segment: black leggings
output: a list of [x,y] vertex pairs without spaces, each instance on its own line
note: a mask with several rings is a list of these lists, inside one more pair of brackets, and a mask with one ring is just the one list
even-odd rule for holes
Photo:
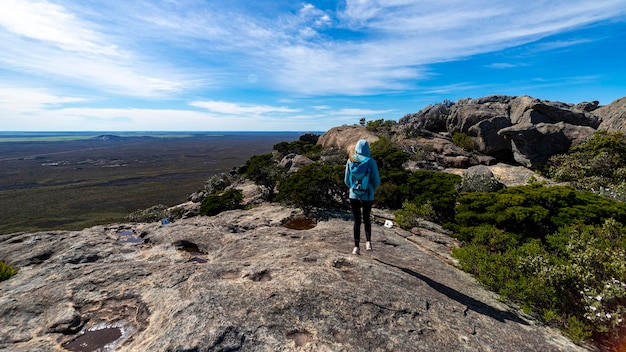
[[358,247],[360,242],[361,213],[363,216],[363,220],[365,227],[365,231],[366,241],[371,241],[371,222],[370,215],[373,202],[371,201],[366,201],[355,199],[350,199],[351,206],[354,217],[354,227],[353,229],[355,246]]

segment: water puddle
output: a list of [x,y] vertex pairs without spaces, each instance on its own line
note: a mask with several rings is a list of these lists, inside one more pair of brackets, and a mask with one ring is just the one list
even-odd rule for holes
[[114,343],[124,335],[121,327],[105,327],[99,329],[87,330],[74,339],[64,344],[63,346],[66,350],[78,352],[109,351],[111,351],[115,349]]
[[145,242],[142,238],[137,235],[134,231],[130,230],[123,230],[117,233],[118,237],[119,235],[117,242],[122,243],[130,243],[137,244]]
[[297,217],[286,222],[283,226],[290,229],[299,230],[308,230],[314,228],[316,225],[315,221],[305,217]]

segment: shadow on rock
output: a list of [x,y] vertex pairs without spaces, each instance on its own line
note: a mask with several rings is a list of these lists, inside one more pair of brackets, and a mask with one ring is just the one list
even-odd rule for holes
[[529,323],[518,316],[510,312],[500,310],[464,294],[458,291],[410,269],[402,267],[375,259],[381,263],[396,268],[426,283],[432,288],[443,294],[449,298],[454,300],[466,306],[468,310],[472,310],[483,315],[488,316],[501,322],[505,322],[506,320],[525,325],[530,325]]

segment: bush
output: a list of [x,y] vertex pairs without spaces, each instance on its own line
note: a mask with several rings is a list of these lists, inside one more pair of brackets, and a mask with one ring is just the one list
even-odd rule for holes
[[210,195],[203,200],[200,207],[200,215],[212,216],[224,211],[237,209],[241,208],[241,203],[243,200],[243,194],[241,190],[237,189],[231,189]]
[[624,204],[596,196],[588,192],[578,192],[568,187],[545,187],[538,184],[507,189],[494,193],[468,193],[458,198],[459,203],[454,236],[465,241],[463,247],[453,249],[453,255],[459,259],[459,265],[490,289],[519,304],[528,312],[561,329],[575,340],[581,341],[597,334],[613,334],[617,332],[626,314],[626,234],[622,222],[626,220]]
[[322,146],[312,143],[307,140],[298,140],[291,142],[281,142],[273,146],[273,149],[277,151],[281,156],[281,158],[289,154],[297,154],[306,156],[311,159],[317,159],[317,155],[322,151]]
[[426,170],[419,170],[410,174],[406,182],[399,187],[405,199],[420,206],[429,203],[436,214],[433,220],[442,223],[450,221],[454,218],[456,200],[458,195],[456,190],[461,180],[460,176],[443,172],[430,171]]
[[133,222],[143,222],[145,223],[158,221],[165,218],[169,217],[167,210],[167,206],[160,204],[146,209],[136,211],[130,214],[126,218],[127,220]]
[[339,208],[344,207],[344,203],[347,196],[347,190],[343,181],[344,171],[344,165],[331,166],[317,162],[305,166],[289,176],[278,187],[279,193],[276,199],[289,205],[294,205],[308,212],[316,208]]
[[405,229],[410,229],[414,227],[419,227],[421,220],[426,220],[431,221],[435,219],[436,214],[430,202],[420,205],[411,202],[405,201],[403,204],[402,208],[394,213],[394,219],[397,224],[401,227]]
[[595,195],[589,192],[580,192],[566,186],[555,186],[549,187],[538,184],[514,187],[490,193],[464,193],[459,197],[453,224],[447,225],[458,232],[464,227],[460,240],[472,241],[464,235],[470,234],[473,227],[483,224],[491,224],[502,230],[520,235],[522,239],[542,238],[563,226],[576,223],[599,224],[611,217],[621,222],[626,222],[626,204],[618,202]]
[[395,120],[389,120],[379,119],[377,120],[367,121],[366,128],[367,130],[376,134],[387,135],[391,133],[392,129],[397,123]]
[[385,172],[392,172],[396,170],[403,170],[403,164],[409,160],[409,154],[395,146],[388,137],[381,137],[380,139],[370,145],[371,155],[376,161],[381,172],[381,179]]
[[265,154],[261,155],[256,155],[247,160],[245,164],[241,167],[239,172],[260,186],[264,187],[264,198],[269,201],[272,201],[275,195],[275,190],[277,185],[285,176],[285,170],[278,165],[272,154]]
[[212,176],[206,181],[204,185],[203,190],[206,194],[212,194],[217,192],[222,191],[236,182],[239,176],[234,172],[230,172],[228,173],[220,173]]
[[453,134],[452,139],[453,143],[464,150],[469,152],[477,150],[478,146],[476,142],[469,136],[465,134],[460,132],[457,132]]
[[0,281],[4,281],[7,280],[13,276],[17,274],[18,270],[3,261],[0,260]]
[[601,129],[589,139],[580,145],[573,147],[565,154],[551,157],[548,163],[547,175],[556,181],[563,182],[570,182],[576,189],[592,191],[603,196],[622,201],[626,200],[626,189],[624,185],[626,178],[626,136],[620,132],[609,133]]

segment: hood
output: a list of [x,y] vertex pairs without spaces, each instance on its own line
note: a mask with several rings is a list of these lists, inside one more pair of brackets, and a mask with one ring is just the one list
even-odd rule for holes
[[357,142],[357,143],[355,147],[355,153],[360,156],[365,157],[371,157],[369,144],[367,140],[362,139]]
[[351,158],[355,161],[359,161],[360,162],[370,158],[371,156],[369,144],[367,140],[361,139],[356,143],[355,150],[355,155]]

